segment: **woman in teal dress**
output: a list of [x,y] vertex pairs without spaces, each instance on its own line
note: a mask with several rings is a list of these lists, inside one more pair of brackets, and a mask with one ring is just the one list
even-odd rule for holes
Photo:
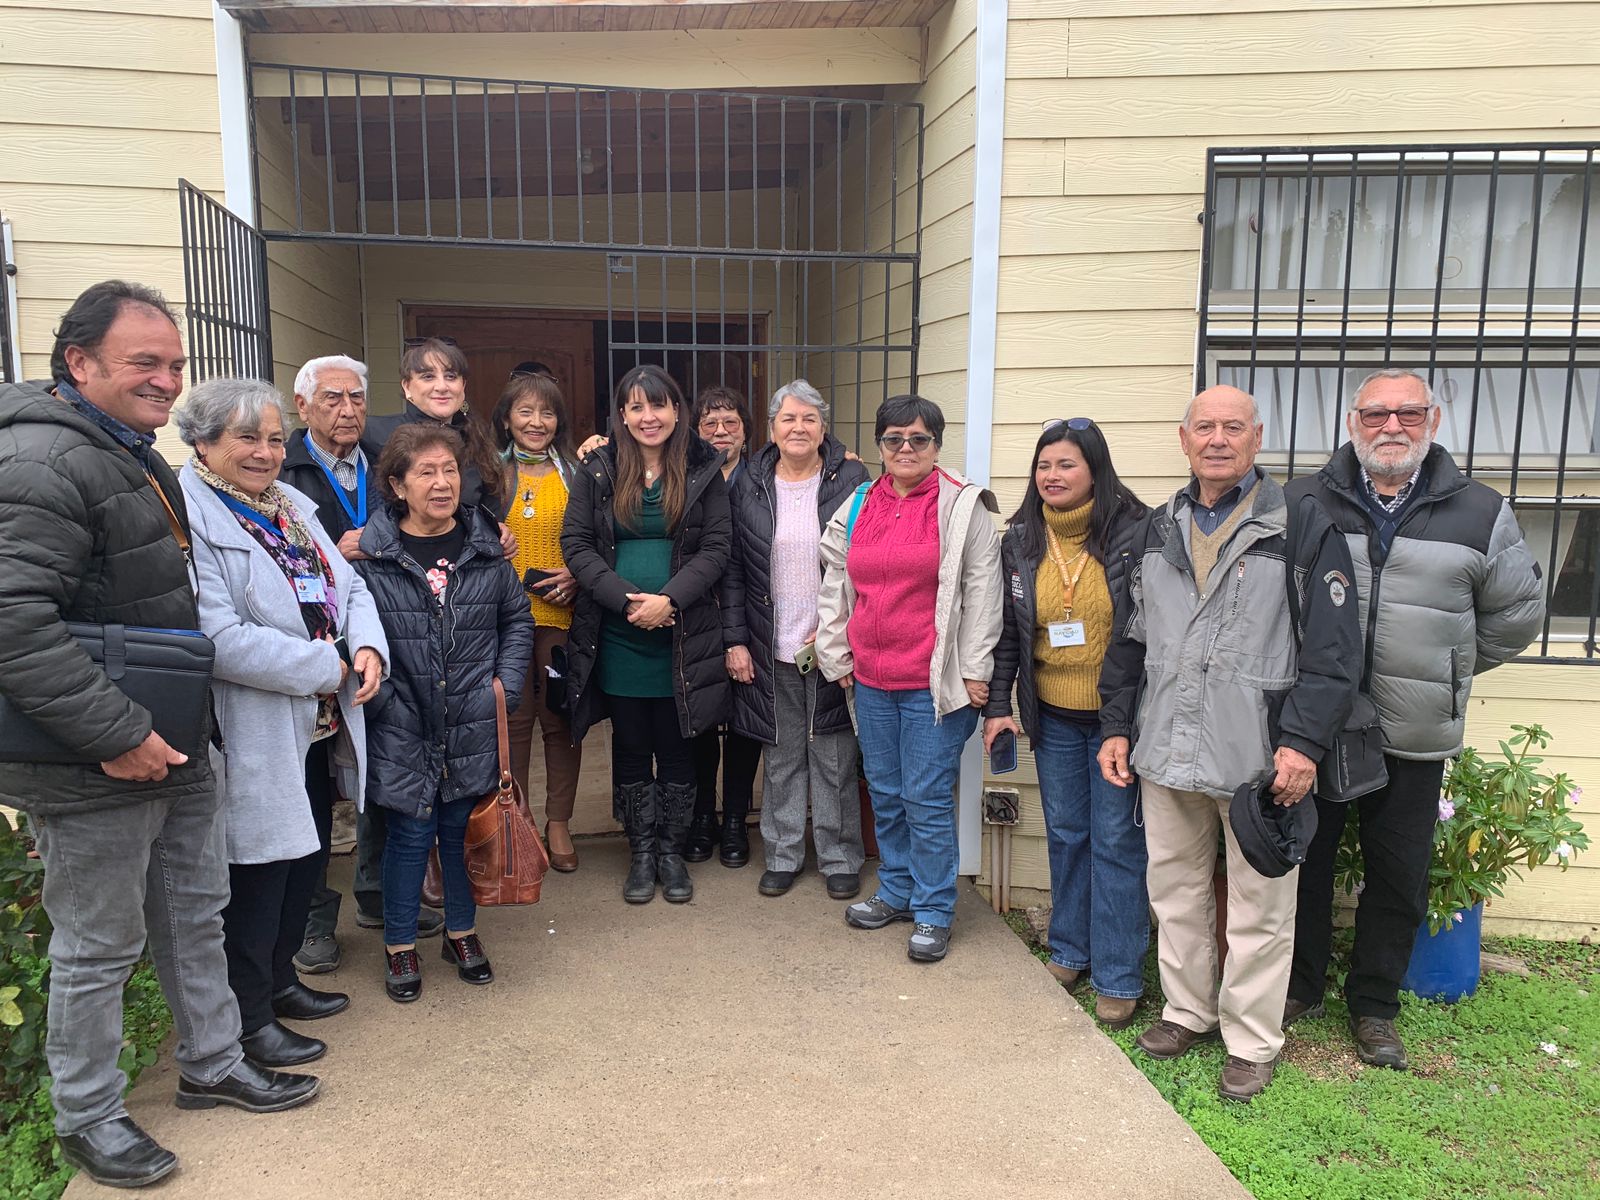
[[690,740],[726,720],[729,689],[715,591],[728,559],[732,523],[719,452],[695,434],[679,386],[659,367],[642,365],[624,375],[616,390],[610,442],[589,455],[574,476],[561,539],[563,557],[581,589],[569,641],[568,687],[574,740],[607,715],[612,719],[614,813],[627,832],[633,855],[623,897],[634,904],[653,899],[658,881],[669,903],[691,900],[694,888],[682,857],[697,796]]

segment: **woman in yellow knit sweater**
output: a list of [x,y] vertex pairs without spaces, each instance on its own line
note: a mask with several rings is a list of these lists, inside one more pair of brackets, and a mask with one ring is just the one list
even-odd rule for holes
[[536,624],[534,662],[528,673],[524,701],[508,719],[514,777],[527,782],[535,723],[541,727],[546,778],[546,838],[552,867],[561,871],[575,871],[578,860],[569,829],[581,765],[581,747],[574,745],[563,704],[551,705],[552,679],[549,666],[562,663],[578,589],[562,558],[559,541],[566,508],[568,480],[573,467],[564,401],[558,382],[542,369],[518,370],[505,387],[492,415],[494,429],[507,461],[504,524],[515,534],[517,549],[511,560],[529,595],[531,611]]
[[[1135,793],[1106,784],[1095,761],[1100,747],[1098,678],[1112,630],[1115,597],[1125,586],[1133,535],[1148,510],[1117,478],[1104,436],[1089,418],[1049,421],[1035,449],[1033,478],[1002,542],[1004,626],[985,712],[985,747],[1004,730],[1028,733],[1035,759],[1047,834],[1053,901],[1049,933],[1050,971],[1070,990],[1087,974],[1097,994],[1096,1017],[1114,1029],[1130,1024],[1142,989],[1142,966],[1148,943],[1145,841]],[[1012,715],[1013,692],[1021,715],[1021,731]]]

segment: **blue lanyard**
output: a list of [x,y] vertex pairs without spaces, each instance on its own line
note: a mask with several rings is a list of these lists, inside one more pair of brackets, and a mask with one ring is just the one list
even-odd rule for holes
[[286,540],[283,531],[271,520],[259,512],[225,493],[217,492],[219,499],[234,513],[255,523],[279,541]]
[[327,478],[334,494],[341,506],[353,523],[353,528],[363,528],[367,521],[367,508],[368,500],[366,488],[367,465],[364,457],[359,460],[356,466],[357,476],[357,507],[353,507],[331,468],[318,456],[313,453],[312,457]]

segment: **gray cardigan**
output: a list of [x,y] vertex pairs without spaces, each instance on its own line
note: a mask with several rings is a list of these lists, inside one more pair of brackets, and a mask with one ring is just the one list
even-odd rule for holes
[[[341,663],[333,645],[308,639],[295,592],[275,561],[189,465],[179,473],[192,528],[201,628],[217,645],[213,692],[226,750],[216,775],[225,803],[228,860],[233,863],[261,863],[296,859],[317,851],[318,839],[304,782],[304,766],[316,722],[317,696],[338,688]],[[317,540],[333,571],[339,630],[346,637],[352,656],[362,647],[376,650],[388,666],[389,651],[383,629],[364,581],[344,559],[315,517],[316,507],[302,492],[280,484]],[[362,806],[367,771],[364,711],[353,702],[360,679],[353,670],[338,694],[342,725],[331,750],[340,793]]]

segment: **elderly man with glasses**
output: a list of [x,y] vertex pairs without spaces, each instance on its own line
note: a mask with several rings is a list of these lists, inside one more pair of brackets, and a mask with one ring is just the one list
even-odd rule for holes
[[[312,358],[296,373],[295,404],[304,427],[291,433],[279,478],[315,501],[317,518],[347,560],[354,562],[364,558],[357,545],[371,509],[381,502],[374,456],[370,460],[362,444],[367,422],[367,365],[345,355]],[[353,889],[357,910],[356,923],[365,928],[382,928],[381,862],[384,843],[383,809],[369,805],[357,817],[357,867]],[[342,958],[335,931],[342,897],[328,886],[325,870],[312,899],[303,945],[294,960],[297,970],[308,975],[336,970]],[[436,936],[444,919],[432,910],[423,908],[419,922],[419,936]]]
[[[1377,706],[1387,743],[1388,785],[1356,801],[1366,880],[1357,910],[1355,945],[1344,988],[1357,1055],[1368,1064],[1406,1070],[1405,1048],[1394,1026],[1398,991],[1426,905],[1432,842],[1444,762],[1460,751],[1473,676],[1516,656],[1535,638],[1545,612],[1540,574],[1506,499],[1487,485],[1465,478],[1446,449],[1433,443],[1443,415],[1425,378],[1410,369],[1386,368],[1367,377],[1356,390],[1345,422],[1351,438],[1317,474],[1295,480],[1285,489],[1291,504],[1307,494],[1318,498],[1350,546],[1363,621],[1363,685]],[[1300,872],[1293,970],[1283,1023],[1322,1015],[1330,946],[1334,859],[1350,806],[1318,800],[1319,829]]]

